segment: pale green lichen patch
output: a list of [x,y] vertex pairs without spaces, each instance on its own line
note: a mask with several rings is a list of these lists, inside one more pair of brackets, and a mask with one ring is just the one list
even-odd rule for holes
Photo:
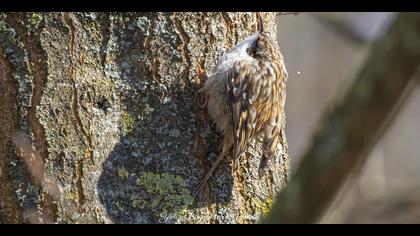
[[115,205],[117,209],[121,212],[124,212],[125,208],[124,210],[123,204],[119,201],[116,201]]
[[28,21],[31,27],[32,28],[37,29],[39,25],[39,24],[42,20],[42,15],[38,13],[31,13],[28,18]]
[[131,131],[134,127],[134,119],[129,113],[125,112],[122,115],[123,129],[125,133],[127,133]]
[[129,175],[128,171],[124,168],[123,167],[119,167],[117,170],[118,174],[119,177],[124,180],[128,179]]
[[145,200],[139,196],[137,195],[133,195],[130,197],[131,205],[133,208],[144,209],[144,208],[146,204]]
[[271,209],[272,203],[272,199],[270,198],[266,199],[264,202],[260,200],[253,198],[252,200],[252,204],[255,208],[258,211],[265,217],[266,215],[267,217]]
[[185,181],[182,177],[166,173],[157,174],[149,172],[144,172],[137,180],[136,184],[144,189],[147,194],[147,199],[141,199],[134,197],[131,198],[132,204],[140,208],[146,207],[153,210],[153,211],[158,217],[161,212],[171,212],[176,213],[186,209],[192,205],[193,199]]
[[65,198],[68,200],[77,201],[78,197],[76,192],[71,191],[71,192],[66,193]]

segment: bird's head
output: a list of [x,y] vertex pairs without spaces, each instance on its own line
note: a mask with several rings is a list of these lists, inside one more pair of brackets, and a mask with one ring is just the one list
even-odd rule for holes
[[257,17],[257,29],[258,31],[254,41],[247,50],[247,53],[251,56],[255,58],[271,60],[280,58],[280,52],[278,47],[276,41],[272,40],[268,32],[264,31],[264,22],[262,17],[260,13],[258,13],[260,12],[256,13]]

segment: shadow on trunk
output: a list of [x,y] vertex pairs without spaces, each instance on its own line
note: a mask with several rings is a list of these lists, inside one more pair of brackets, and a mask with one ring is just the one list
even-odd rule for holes
[[[127,131],[103,164],[103,169],[98,184],[99,197],[107,212],[114,222],[123,223],[136,223],[159,222],[162,214],[177,214],[185,209],[192,209],[205,207],[215,203],[222,204],[230,202],[233,180],[230,167],[225,162],[220,165],[215,174],[218,178],[212,178],[207,188],[203,191],[202,198],[197,202],[193,203],[191,193],[201,180],[214,162],[219,151],[220,138],[212,124],[206,117],[204,110],[199,107],[197,90],[200,86],[192,83],[186,72],[181,74],[170,85],[158,80],[162,76],[153,73],[153,68],[149,75],[145,76],[139,73],[134,66],[127,68],[127,62],[135,55],[145,54],[147,49],[135,46],[134,49],[129,45],[119,44],[120,53],[115,61],[124,78],[122,87],[130,88],[129,93],[124,93],[123,88],[120,92],[126,109],[122,115],[123,123],[123,130]],[[118,42],[145,42],[144,34],[134,33],[127,36],[118,35]],[[99,105],[108,110],[109,101],[104,100]],[[139,64],[139,68],[147,67],[147,64]]]

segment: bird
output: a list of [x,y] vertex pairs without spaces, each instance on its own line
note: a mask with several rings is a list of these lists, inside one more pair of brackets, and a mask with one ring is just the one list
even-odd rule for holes
[[216,125],[217,129],[223,136],[221,152],[205,177],[193,192],[194,199],[200,193],[221,161],[232,151],[234,159],[238,160],[246,150],[251,140],[262,135],[262,155],[259,166],[258,174],[260,178],[264,176],[266,166],[275,154],[276,148],[280,141],[280,135],[286,95],[286,83],[288,75],[282,54],[277,44],[264,29],[264,22],[260,13],[256,13],[257,21],[257,31],[240,42],[223,55],[208,75],[200,66],[197,70],[197,74],[204,84],[199,92],[205,96],[205,101],[202,105]]

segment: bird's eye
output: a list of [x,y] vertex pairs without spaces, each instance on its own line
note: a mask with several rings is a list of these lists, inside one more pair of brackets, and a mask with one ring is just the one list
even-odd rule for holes
[[256,42],[254,43],[253,43],[251,47],[247,48],[246,52],[247,52],[248,55],[253,56],[257,53],[257,50],[258,46]]
[[253,52],[251,51],[253,51],[253,47],[250,47],[246,49],[247,54],[251,56],[252,56]]

